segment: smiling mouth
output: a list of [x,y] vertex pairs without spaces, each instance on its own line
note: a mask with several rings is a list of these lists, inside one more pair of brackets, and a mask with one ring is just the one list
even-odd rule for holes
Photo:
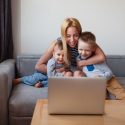
[[75,46],[75,43],[70,43],[71,46]]
[[72,45],[76,44],[75,43],[74,41],[73,43],[69,43]]
[[61,62],[61,63],[65,61],[61,60],[57,61],[60,62]]

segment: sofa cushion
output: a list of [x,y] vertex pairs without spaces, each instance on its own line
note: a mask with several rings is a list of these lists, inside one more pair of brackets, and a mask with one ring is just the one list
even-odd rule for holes
[[116,77],[125,77],[125,65],[124,67],[125,61],[125,55],[107,55],[106,57],[107,63],[110,68]]
[[39,59],[40,57],[40,55],[34,55],[36,56],[32,55],[28,56],[30,55],[25,55],[23,56],[19,56],[16,58],[16,62],[17,76],[20,77],[33,74],[33,73],[35,70],[35,65]]
[[125,88],[125,77],[117,77],[117,78],[121,85]]
[[15,86],[13,91],[12,92],[9,103],[9,111],[11,116],[22,117],[20,116],[27,117],[32,116],[34,109],[37,99],[43,99],[47,98],[48,89],[47,87],[41,88],[36,88],[32,86],[29,86],[24,84],[20,84],[16,86]]

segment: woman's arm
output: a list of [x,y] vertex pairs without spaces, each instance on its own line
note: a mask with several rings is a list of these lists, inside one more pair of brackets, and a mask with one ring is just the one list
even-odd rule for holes
[[42,55],[36,64],[35,69],[42,72],[47,73],[47,69],[46,65],[49,59],[52,57],[53,51],[56,41],[52,42],[52,43],[45,53]]
[[105,61],[105,55],[101,48],[98,46],[96,49],[95,54],[93,56],[86,60],[78,61],[77,64],[80,68],[81,67],[88,65],[101,63]]

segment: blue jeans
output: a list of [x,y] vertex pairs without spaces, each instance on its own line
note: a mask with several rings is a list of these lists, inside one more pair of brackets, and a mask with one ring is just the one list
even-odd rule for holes
[[48,79],[47,75],[43,74],[42,72],[36,71],[31,75],[22,77],[21,79],[21,83],[22,81],[23,83],[28,85],[33,86],[38,82],[39,82],[45,87],[49,86],[48,85]]

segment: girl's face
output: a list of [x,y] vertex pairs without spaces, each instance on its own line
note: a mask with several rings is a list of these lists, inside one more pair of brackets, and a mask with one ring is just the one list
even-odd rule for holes
[[63,64],[64,62],[64,51],[59,49],[57,46],[55,46],[53,54],[53,56],[58,64]]
[[72,48],[73,48],[77,45],[79,37],[79,33],[76,27],[69,27],[68,29],[67,27],[66,37],[66,41],[68,45]]

